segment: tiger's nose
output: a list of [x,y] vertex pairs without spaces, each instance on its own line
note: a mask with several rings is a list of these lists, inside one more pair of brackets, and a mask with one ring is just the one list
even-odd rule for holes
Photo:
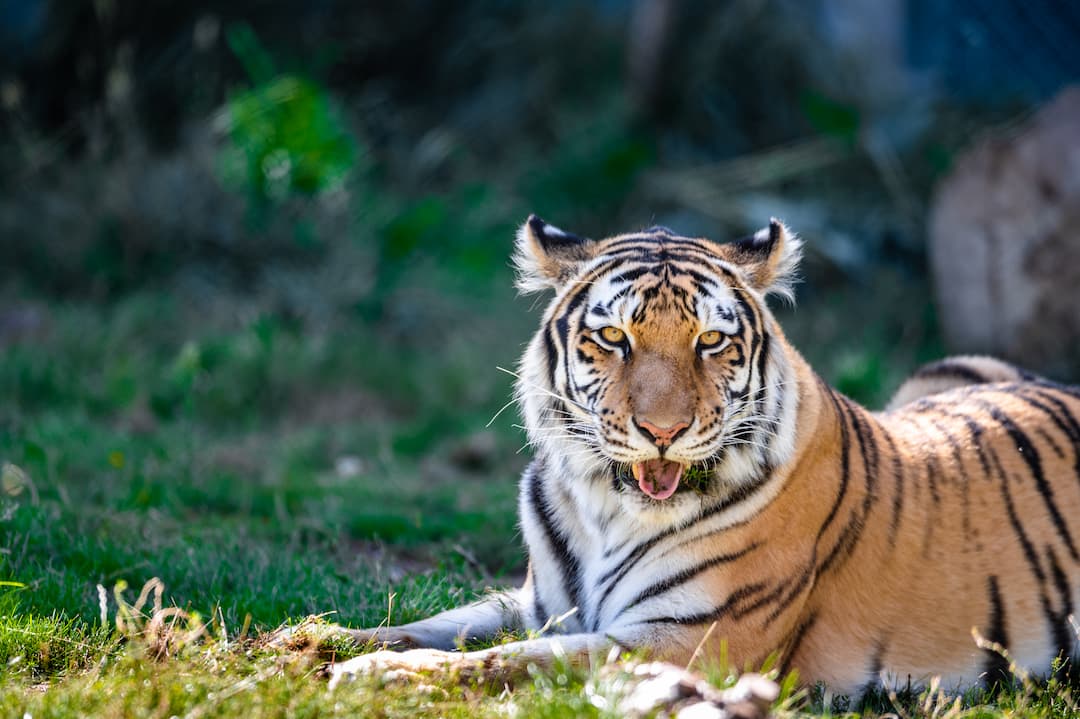
[[646,420],[640,420],[634,418],[635,425],[642,434],[659,448],[663,448],[669,446],[690,427],[690,423],[686,422],[679,422],[667,427],[660,427],[653,423]]

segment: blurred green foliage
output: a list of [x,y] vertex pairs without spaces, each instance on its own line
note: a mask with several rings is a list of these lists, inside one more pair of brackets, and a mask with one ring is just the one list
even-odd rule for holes
[[342,181],[354,164],[354,149],[351,140],[332,111],[325,91],[311,81],[291,76],[279,76],[258,87],[238,94],[229,100],[229,135],[244,158],[248,185],[260,200],[285,197],[290,191],[310,195],[329,188]]
[[806,118],[817,131],[823,135],[841,140],[851,147],[857,144],[860,128],[859,110],[854,105],[834,100],[819,92],[812,90],[805,90],[800,97],[800,106]]
[[261,46],[253,30],[247,24],[236,24],[227,30],[228,43],[248,72],[254,87],[233,94],[227,102],[227,127],[232,146],[223,159],[227,179],[238,185],[238,166],[242,168],[247,190],[260,202],[284,198],[293,192],[308,196],[341,184],[355,164],[356,148],[326,89],[313,81],[293,75],[276,73],[269,55]]

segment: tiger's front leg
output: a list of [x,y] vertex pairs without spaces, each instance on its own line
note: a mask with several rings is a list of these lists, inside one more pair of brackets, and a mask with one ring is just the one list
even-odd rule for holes
[[529,608],[523,605],[522,597],[530,594],[521,589],[493,594],[484,599],[469,605],[442,612],[432,617],[404,625],[363,629],[334,628],[337,634],[345,633],[358,644],[365,645],[375,643],[398,649],[425,648],[439,650],[451,650],[471,641],[488,641],[504,631],[516,631],[524,628],[522,620],[523,612]]
[[385,680],[418,680],[426,677],[462,681],[475,681],[483,683],[512,683],[528,676],[530,666],[545,670],[551,669],[560,659],[575,667],[587,665],[590,660],[597,659],[602,661],[616,643],[613,638],[600,634],[573,634],[512,642],[487,649],[463,652],[423,648],[399,652],[383,650],[359,656],[331,666],[330,689],[342,682],[352,681],[361,676],[378,676]]
[[400,626],[382,626],[364,629],[354,629],[335,624],[308,622],[280,629],[267,640],[267,646],[296,650],[339,638],[350,640],[361,648],[376,645],[398,650],[424,647],[437,650],[450,650],[472,641],[485,641],[493,639],[502,631],[516,631],[524,628],[522,618],[531,606],[527,599],[531,594],[527,580],[525,588],[492,594],[481,600],[466,606],[442,612],[432,617]]
[[416,649],[404,652],[380,651],[359,656],[334,665],[331,669],[331,689],[344,681],[351,681],[360,676],[379,676],[385,679],[416,679],[429,675],[461,681],[476,681],[486,683],[511,683],[528,677],[531,667],[547,672],[562,662],[579,669],[596,662],[603,663],[613,650],[619,651],[640,648],[652,649],[651,654],[667,654],[655,651],[659,647],[678,646],[674,659],[684,659],[692,653],[694,637],[686,631],[680,641],[652,625],[637,624],[602,633],[577,633],[517,641],[481,650],[467,651],[448,651],[432,649]]
[[607,633],[579,633],[514,642],[479,651],[459,652],[419,649],[400,653],[383,651],[354,658],[331,667],[330,689],[361,676],[377,676],[383,681],[407,680],[423,687],[425,680],[467,682],[504,687],[528,678],[534,667],[546,673],[562,663],[577,668],[604,664],[612,658],[612,652],[635,647],[649,648],[677,663],[650,662],[620,665],[618,678],[611,686],[619,692],[618,712],[631,715],[726,717],[733,719],[764,719],[779,695],[779,686],[768,678],[754,674],[744,674],[734,687],[722,691],[713,686],[700,674],[689,670],[695,655],[691,642],[699,639],[689,627],[664,628],[638,623]]

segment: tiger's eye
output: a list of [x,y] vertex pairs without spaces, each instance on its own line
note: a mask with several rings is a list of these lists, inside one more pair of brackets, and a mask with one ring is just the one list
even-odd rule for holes
[[718,331],[712,330],[714,331],[706,331],[699,336],[699,342],[701,346],[706,347],[714,346],[720,343],[724,336]]
[[613,344],[620,344],[625,341],[626,337],[625,333],[619,328],[611,326],[606,326],[600,330],[601,337],[607,342]]

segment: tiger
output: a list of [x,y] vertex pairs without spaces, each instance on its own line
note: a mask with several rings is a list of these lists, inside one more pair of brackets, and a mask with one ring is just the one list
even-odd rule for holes
[[[827,385],[785,337],[766,299],[792,300],[803,242],[778,219],[749,236],[727,242],[681,236],[661,226],[596,240],[566,232],[532,215],[517,232],[514,259],[521,293],[554,292],[517,371],[515,392],[534,457],[520,479],[518,514],[529,563],[523,585],[417,622],[344,632],[357,642],[384,647],[333,666],[332,685],[369,673],[419,674],[440,669],[507,678],[563,660],[581,666],[613,651],[634,650],[681,665],[725,654],[733,666],[754,668],[772,659],[807,685],[822,683],[834,693],[858,697],[873,688],[927,685],[964,688],[1010,681],[1009,660],[1043,675],[1077,654],[1078,640],[1070,623],[1080,586],[1080,392],[988,358],[957,357],[920,370],[883,412],[872,412]],[[496,641],[508,631],[527,638],[468,651],[467,644]]]

